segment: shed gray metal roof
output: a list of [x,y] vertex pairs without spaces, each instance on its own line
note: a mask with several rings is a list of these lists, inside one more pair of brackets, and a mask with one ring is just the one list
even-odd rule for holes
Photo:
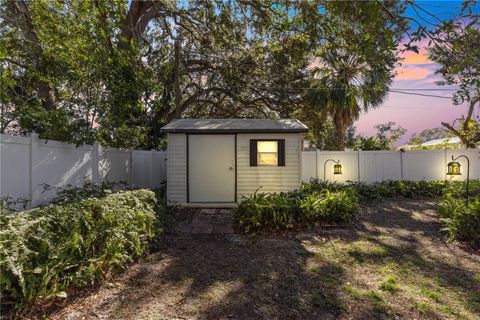
[[264,119],[176,119],[160,129],[164,132],[175,133],[263,133],[294,133],[307,132],[308,128],[302,123],[295,119],[282,119],[278,120]]

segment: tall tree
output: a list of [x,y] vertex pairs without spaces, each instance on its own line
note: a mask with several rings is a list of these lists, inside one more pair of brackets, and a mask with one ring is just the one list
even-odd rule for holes
[[[384,15],[377,13],[384,8],[376,3],[368,3],[353,12],[346,10],[339,14],[350,18],[339,21],[335,19],[332,21],[331,36],[319,52],[318,59],[320,65],[313,70],[314,79],[310,83],[310,88],[305,97],[307,104],[319,114],[319,120],[324,121],[330,116],[336,128],[337,150],[345,150],[345,132],[347,127],[351,126],[361,113],[380,106],[386,98],[389,86],[394,75],[394,68],[398,60],[397,53],[397,46],[401,33],[401,29],[393,27],[391,21]],[[403,8],[393,6],[390,10],[403,10]],[[376,28],[379,33],[372,32],[372,28]],[[345,7],[349,9],[349,3]]]
[[367,137],[362,135],[358,135],[355,139],[354,145],[354,149],[358,151],[358,149],[367,151],[370,150],[390,150],[394,148],[394,144],[405,134],[406,130],[400,126],[396,126],[396,122],[388,122],[383,124],[378,124],[373,127],[378,131],[374,136]]
[[466,115],[461,118],[456,120],[460,124],[443,122],[442,125],[449,131],[460,138],[465,146],[471,148],[476,148],[480,140],[480,111],[475,119],[475,109],[480,109],[480,15],[472,12],[469,2],[466,2],[463,9],[463,13],[453,19],[440,23],[433,33],[435,41],[433,46],[429,49],[429,59],[439,64],[440,68],[435,72],[442,76],[442,81],[437,81],[437,85],[443,86],[448,85],[456,85],[458,88],[453,97],[454,104],[468,103],[468,107]]
[[[2,131],[25,133],[36,131],[43,137],[78,143],[99,141],[103,144],[117,147],[162,148],[160,128],[177,114],[174,99],[175,75],[178,74],[180,95],[177,109],[186,117],[276,117],[299,116],[306,107],[302,94],[309,80],[308,67],[315,55],[322,56],[339,43],[358,42],[356,48],[346,48],[358,50],[358,60],[367,64],[383,55],[388,56],[395,45],[397,30],[389,28],[390,18],[377,3],[362,2],[348,3],[343,2],[211,1],[186,2],[123,0],[101,1],[0,0],[0,83],[4,89],[0,93]],[[401,6],[394,2],[384,2],[392,11],[401,10]],[[179,50],[179,65],[175,68],[175,41]],[[379,58],[377,65],[386,64],[382,68],[390,69],[390,62]]]

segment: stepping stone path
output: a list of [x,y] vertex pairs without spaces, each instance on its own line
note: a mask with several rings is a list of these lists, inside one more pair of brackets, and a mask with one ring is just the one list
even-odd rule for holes
[[173,233],[181,235],[197,235],[202,236],[211,235],[234,234],[234,215],[232,209],[212,209],[198,209],[198,211],[190,221],[183,221],[173,228]]

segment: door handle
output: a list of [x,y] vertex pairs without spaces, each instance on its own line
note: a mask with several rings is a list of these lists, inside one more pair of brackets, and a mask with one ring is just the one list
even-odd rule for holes
[[233,170],[233,167],[229,167],[229,170]]

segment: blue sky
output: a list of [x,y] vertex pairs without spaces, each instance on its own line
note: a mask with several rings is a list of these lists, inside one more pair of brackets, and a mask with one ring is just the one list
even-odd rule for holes
[[[427,59],[427,52],[428,40],[416,44],[420,47],[420,54],[409,52],[402,54],[404,60],[401,66],[397,67],[397,75],[391,88],[404,89],[410,93],[431,94],[446,97],[442,98],[425,97],[416,95],[408,95],[397,93],[390,93],[388,99],[382,107],[362,115],[355,125],[359,134],[373,135],[375,131],[373,125],[393,121],[405,128],[407,132],[399,143],[402,144],[409,140],[411,135],[428,128],[440,127],[442,121],[451,122],[466,112],[466,105],[454,106],[450,98],[454,90],[437,90],[441,89],[455,89],[446,87],[437,87],[434,82],[441,78],[433,73],[439,67]],[[462,5],[462,1],[415,1],[424,9],[441,19],[448,19],[459,13]],[[408,8],[407,15],[414,17],[428,27],[432,28],[427,21],[436,22],[426,13],[417,10],[418,14],[412,8]],[[479,13],[480,7],[477,3],[474,11]],[[420,89],[426,91],[412,91]]]

